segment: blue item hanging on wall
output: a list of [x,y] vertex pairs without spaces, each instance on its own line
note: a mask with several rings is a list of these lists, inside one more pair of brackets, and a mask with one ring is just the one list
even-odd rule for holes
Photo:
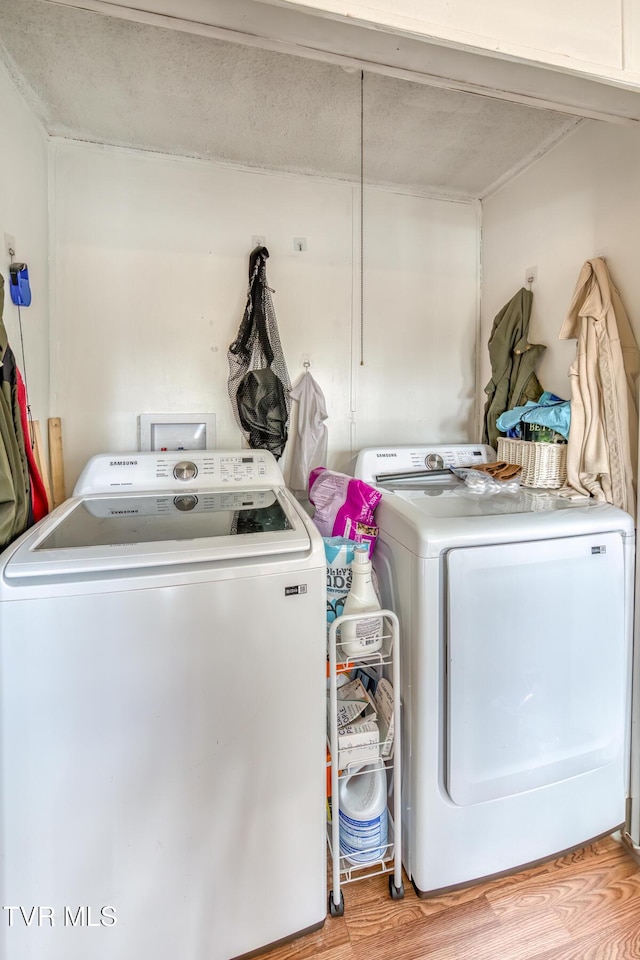
[[12,262],[9,269],[10,277],[9,289],[12,301],[15,305],[28,307],[31,303],[31,293],[27,263]]

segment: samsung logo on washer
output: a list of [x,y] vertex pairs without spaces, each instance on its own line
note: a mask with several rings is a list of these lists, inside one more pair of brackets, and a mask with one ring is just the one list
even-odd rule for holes
[[377,458],[394,458],[398,455],[395,453],[382,453],[378,452],[376,455]]
[[110,466],[131,466],[138,465],[138,460],[110,460]]

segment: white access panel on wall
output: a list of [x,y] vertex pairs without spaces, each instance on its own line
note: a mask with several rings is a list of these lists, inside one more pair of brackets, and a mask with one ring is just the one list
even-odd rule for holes
[[623,748],[626,682],[625,661],[623,546],[618,533],[544,541],[454,549],[448,554],[447,790],[454,803],[465,806],[508,797],[603,767],[615,760]]
[[140,414],[138,418],[138,449],[142,451],[169,451],[214,449],[216,445],[216,416],[211,413],[179,413],[175,414]]

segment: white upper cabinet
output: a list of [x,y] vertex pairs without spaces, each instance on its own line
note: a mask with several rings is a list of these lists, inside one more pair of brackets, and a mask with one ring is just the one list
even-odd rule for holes
[[623,122],[640,120],[640,0],[484,0],[331,0],[135,0],[55,0],[61,4],[159,26],[215,37],[309,58],[337,62],[348,68],[369,70],[433,85],[564,111],[574,115]]
[[500,0],[458,0],[454,3],[448,0],[392,0],[287,0],[282,5],[316,11],[377,25],[387,29],[474,47],[520,59],[532,60],[578,70],[592,67],[599,75],[604,68],[623,69],[623,21],[629,18],[637,0]]

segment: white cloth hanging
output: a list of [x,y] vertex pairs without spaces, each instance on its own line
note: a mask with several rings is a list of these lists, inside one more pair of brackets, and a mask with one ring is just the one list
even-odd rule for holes
[[636,383],[639,367],[639,351],[625,310],[602,257],[584,263],[578,279],[572,302],[560,333],[560,339],[577,339],[576,358],[569,370],[571,385],[571,422],[567,453],[567,486],[576,491],[616,505],[634,516],[636,508],[635,481],[638,421]]
[[317,467],[326,465],[327,447],[327,429],[324,422],[328,417],[324,395],[308,369],[289,393],[290,399],[297,403],[297,418],[295,430],[291,438],[289,486],[295,495],[308,497],[308,480],[311,470]]

